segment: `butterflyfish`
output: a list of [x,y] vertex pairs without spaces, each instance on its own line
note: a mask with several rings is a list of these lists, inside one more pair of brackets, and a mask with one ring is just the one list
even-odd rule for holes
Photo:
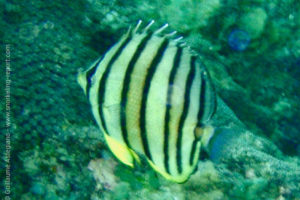
[[135,28],[130,28],[125,35],[100,58],[95,61],[86,71],[79,72],[78,80],[92,108],[92,112],[109,148],[118,160],[132,168],[142,155],[154,170],[169,180],[181,183],[186,181],[194,171],[197,165],[201,148],[203,135],[210,132],[209,123],[215,111],[216,105],[215,93],[208,72],[196,54],[190,48],[179,41],[182,37],[175,38],[176,31],[168,34],[162,34],[169,24],[167,24],[154,31],[150,28],[154,21],[152,21],[141,30],[139,28],[142,22],[140,20]]

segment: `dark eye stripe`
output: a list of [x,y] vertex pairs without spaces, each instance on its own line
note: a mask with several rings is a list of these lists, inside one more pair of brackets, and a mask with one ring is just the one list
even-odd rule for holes
[[191,150],[189,163],[192,167],[194,159],[196,150],[197,144],[199,141],[200,140],[194,139],[194,141],[193,141]]
[[205,84],[205,80],[202,72],[201,74],[201,82],[200,97],[199,99],[200,103],[198,114],[198,122],[202,123],[204,111],[205,103],[205,93],[206,95],[205,88],[206,90]]
[[212,85],[209,79],[209,77],[207,73],[207,71],[205,71],[201,73],[201,85],[200,102],[200,106],[198,114],[198,118],[199,126],[201,126],[207,122],[213,115],[215,111],[216,107],[216,100],[214,90]]
[[206,75],[206,80],[208,87],[208,89],[206,91],[208,98],[206,100],[207,104],[209,105],[207,109],[207,115],[206,119],[205,123],[206,122],[210,119],[211,119],[214,114],[216,110],[216,100],[214,88],[210,80],[209,74]]

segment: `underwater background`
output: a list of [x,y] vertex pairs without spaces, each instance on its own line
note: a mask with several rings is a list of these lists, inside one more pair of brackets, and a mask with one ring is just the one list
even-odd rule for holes
[[[33,0],[0,0],[1,17],[0,22],[1,54],[1,102],[0,106],[1,130],[1,199],[32,200],[39,199],[54,200],[58,199],[77,200],[89,199],[96,200],[105,199],[194,200],[240,200],[300,200],[300,22],[300,1],[296,0],[128,0],[81,0],[73,1],[55,0],[51,1]],[[148,166],[132,169],[126,167],[115,159],[107,148],[102,135],[95,123],[87,101],[76,79],[78,68],[86,68],[112,45],[127,31],[128,27],[136,24],[139,19],[148,22],[154,18],[156,28],[168,22],[171,29],[184,37],[184,41],[195,50],[209,71],[218,94],[252,134],[246,133],[239,138],[223,138],[222,149],[216,148],[219,159],[202,158],[199,162],[198,169],[186,183],[180,184],[167,181],[151,170]]]

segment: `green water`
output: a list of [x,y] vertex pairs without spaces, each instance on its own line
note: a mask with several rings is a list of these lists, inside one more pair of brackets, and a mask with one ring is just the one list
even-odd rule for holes
[[[300,194],[300,67],[300,4],[298,0],[275,0],[271,1],[251,0],[240,1],[234,0],[128,0],[82,0],[69,2],[61,0],[49,1],[34,0],[28,1],[0,0],[1,10],[0,28],[2,68],[1,85],[1,150],[2,154],[1,171],[1,199],[31,200],[40,199],[52,200],[61,199],[73,200],[126,199],[169,200],[173,199],[202,200],[253,200],[300,200]],[[210,73],[218,95],[225,103],[220,103],[216,116],[215,124],[230,127],[229,134],[220,134],[211,141],[211,150],[200,161],[196,171],[186,183],[180,184],[167,181],[144,163],[133,169],[127,167],[116,160],[107,148],[101,132],[94,121],[88,102],[76,80],[77,73],[80,68],[85,69],[96,59],[107,51],[127,30],[129,26],[134,26],[139,19],[148,22],[153,19],[157,22],[152,26],[153,30],[168,22],[170,31],[175,30],[184,37],[184,42],[196,52]],[[239,119],[243,124],[242,128]]]

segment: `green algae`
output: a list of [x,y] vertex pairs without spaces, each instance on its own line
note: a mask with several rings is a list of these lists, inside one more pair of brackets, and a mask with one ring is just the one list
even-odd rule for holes
[[267,14],[265,10],[261,8],[252,8],[244,14],[242,16],[239,23],[240,28],[250,33],[250,34],[252,38],[256,38],[260,36],[264,30],[267,18]]
[[[126,1],[82,0],[73,2],[59,1],[44,2],[39,0],[31,1],[9,1],[0,1],[2,14],[0,22],[2,28],[0,33],[11,46],[11,54],[13,59],[12,112],[13,117],[12,152],[14,166],[12,180],[12,199],[167,199],[299,199],[299,157],[300,153],[299,128],[299,88],[300,6],[298,1],[244,1],[240,3],[234,0],[228,1],[217,0],[211,1],[145,1],[136,0]],[[130,25],[134,25],[139,18],[147,22],[155,18],[157,27],[167,22],[174,29],[184,35],[188,44],[196,49],[202,61],[210,72],[218,93],[253,134],[246,134],[225,148],[223,159],[215,163],[207,160],[199,162],[198,170],[189,181],[181,185],[168,182],[148,168],[130,169],[112,159],[113,157],[108,151],[101,134],[93,121],[89,107],[76,81],[77,69],[86,67],[96,58],[106,51]],[[88,168],[90,161],[98,158],[107,159],[106,169],[115,165],[112,176],[118,180],[116,186],[112,189],[96,185],[104,182],[98,180]],[[228,35],[236,26],[246,31],[254,38],[245,52],[235,52],[228,47]],[[1,114],[5,110],[1,102]]]

